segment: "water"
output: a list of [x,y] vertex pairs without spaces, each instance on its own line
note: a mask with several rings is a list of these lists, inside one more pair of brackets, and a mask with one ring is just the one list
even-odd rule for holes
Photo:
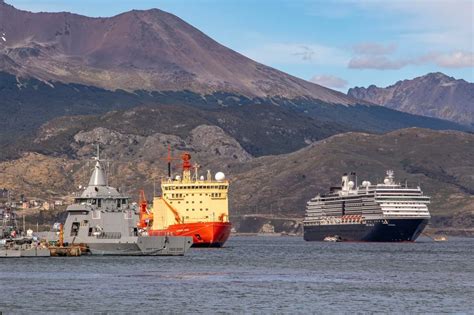
[[369,312],[436,313],[442,312],[459,313],[474,313],[474,239],[452,238],[447,242],[438,243],[422,238],[417,243],[328,243],[306,242],[296,237],[235,237],[230,239],[224,249],[193,249],[184,257],[107,257],[0,259],[0,311],[11,313],[67,312],[72,313],[113,313],[129,311],[159,313],[313,313]]

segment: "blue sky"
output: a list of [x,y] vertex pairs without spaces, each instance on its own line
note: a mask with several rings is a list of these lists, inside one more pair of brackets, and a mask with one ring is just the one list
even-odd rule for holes
[[33,11],[67,11],[90,16],[110,16],[133,9],[158,8],[174,14],[191,24],[222,44],[257,61],[302,78],[345,92],[349,87],[374,85],[387,86],[401,80],[439,71],[459,79],[474,82],[474,0],[404,0],[394,1],[354,0],[325,1],[307,0],[198,0],[194,1],[170,0],[5,0],[18,8]]

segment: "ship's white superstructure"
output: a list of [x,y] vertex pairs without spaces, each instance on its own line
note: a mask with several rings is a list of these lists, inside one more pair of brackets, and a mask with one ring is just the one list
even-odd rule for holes
[[428,208],[430,201],[430,197],[424,195],[420,187],[410,188],[406,185],[402,185],[394,181],[393,171],[389,170],[383,183],[373,185],[368,181],[363,181],[361,186],[355,187],[354,182],[351,177],[356,177],[352,174],[343,176],[341,187],[333,187],[331,192],[326,195],[319,195],[309,201],[307,207],[305,221],[305,225],[344,223],[351,224],[366,220],[383,219],[409,219],[413,218],[430,219],[430,214]]

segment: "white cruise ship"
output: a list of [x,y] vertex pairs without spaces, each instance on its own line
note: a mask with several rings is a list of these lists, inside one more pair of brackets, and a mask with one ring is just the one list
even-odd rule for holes
[[430,197],[424,195],[420,187],[413,188],[394,182],[394,171],[388,170],[384,182],[374,185],[368,181],[363,181],[361,186],[357,186],[355,173],[343,175],[341,186],[331,188],[329,193],[324,195],[318,195],[308,202],[304,222],[304,239],[308,241],[322,241],[327,237],[345,241],[378,241],[387,242],[414,241],[421,233],[431,217],[428,208]]

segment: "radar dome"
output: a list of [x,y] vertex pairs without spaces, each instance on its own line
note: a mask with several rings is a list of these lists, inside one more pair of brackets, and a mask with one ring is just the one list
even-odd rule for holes
[[204,180],[204,176],[200,176],[200,180],[203,181]]
[[225,178],[225,174],[222,172],[217,172],[215,175],[215,180],[218,181],[223,181]]
[[61,223],[57,222],[53,224],[53,231],[59,231],[61,227]]
[[353,181],[349,181],[348,184],[349,188],[353,188],[354,186],[354,182]]
[[367,187],[371,185],[370,181],[363,181],[362,184],[363,187]]
[[386,178],[385,180],[384,178],[384,184],[389,184],[390,183],[390,179]]
[[175,178],[177,181],[181,180],[181,178],[178,174]]

